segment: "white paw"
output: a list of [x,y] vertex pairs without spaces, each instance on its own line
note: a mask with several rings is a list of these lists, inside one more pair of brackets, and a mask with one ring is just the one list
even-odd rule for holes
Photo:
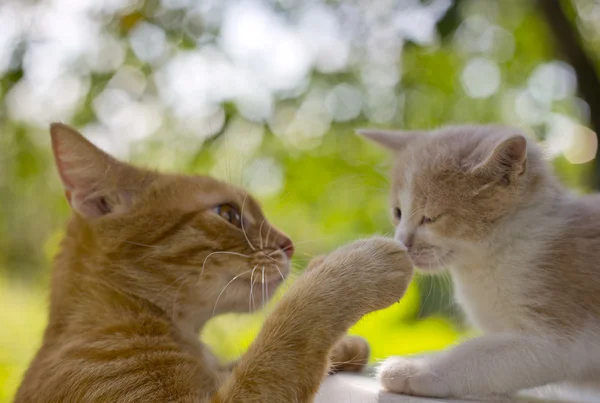
[[409,359],[398,357],[392,357],[384,362],[379,369],[379,379],[384,389],[391,392],[418,396],[435,397],[450,397],[450,388],[440,378],[429,369],[429,365],[423,359]]

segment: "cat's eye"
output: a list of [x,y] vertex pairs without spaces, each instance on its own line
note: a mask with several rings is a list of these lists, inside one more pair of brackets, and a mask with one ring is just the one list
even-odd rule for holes
[[436,221],[440,216],[439,215],[435,217],[430,217],[424,216],[421,218],[420,225],[425,225],[430,224]]
[[402,214],[401,209],[399,207],[395,207],[393,210],[393,214],[395,219],[400,220],[402,216]]
[[241,218],[240,214],[236,208],[229,204],[223,204],[214,208],[213,211],[230,223],[234,225],[240,229],[242,225],[241,222]]

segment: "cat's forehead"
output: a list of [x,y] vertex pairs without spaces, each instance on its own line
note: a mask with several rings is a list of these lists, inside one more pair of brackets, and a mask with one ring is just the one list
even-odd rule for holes
[[238,208],[243,210],[251,215],[262,215],[260,205],[248,192],[243,189],[207,176],[189,176],[179,175],[165,176],[155,185],[154,194],[157,198],[156,202],[168,203],[173,207],[177,207],[186,210],[199,210],[214,207],[223,204],[231,204]]
[[408,165],[405,170],[399,173],[400,180],[394,183],[392,194],[392,203],[400,206],[403,210],[408,212],[420,209],[424,209],[430,214],[434,215],[440,212],[462,205],[468,195],[472,193],[470,190],[472,187],[468,178],[456,171],[448,171],[441,167],[437,171],[434,166],[433,169],[419,169],[419,167]]
[[433,197],[441,203],[454,199],[453,195],[470,190],[469,176],[465,174],[465,163],[479,146],[487,134],[471,130],[467,127],[459,127],[427,134],[402,152],[396,155],[393,173],[393,197],[406,200],[410,199],[412,204],[417,203],[424,203]]
[[438,147],[434,144],[411,148],[396,156],[393,172],[393,184],[396,189],[401,189],[409,187],[420,187],[421,189],[430,187],[433,183],[443,181],[451,177],[460,170],[460,158],[446,147]]

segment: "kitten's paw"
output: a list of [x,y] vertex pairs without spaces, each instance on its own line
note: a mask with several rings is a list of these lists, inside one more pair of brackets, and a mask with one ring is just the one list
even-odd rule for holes
[[408,359],[400,357],[393,357],[384,362],[379,369],[379,378],[382,385],[385,390],[395,393],[427,397],[449,397],[451,394],[449,386],[443,382],[441,378],[431,371],[428,364],[423,360],[419,359]]
[[331,360],[331,366],[330,373],[341,372],[358,372],[364,369],[367,365],[370,352],[369,344],[363,338],[355,336],[346,336],[336,345],[332,351],[330,358]]

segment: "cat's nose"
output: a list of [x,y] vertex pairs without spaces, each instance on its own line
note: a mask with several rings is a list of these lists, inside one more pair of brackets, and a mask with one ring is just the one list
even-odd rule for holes
[[294,253],[294,247],[293,242],[289,238],[284,236],[283,241],[280,242],[280,248],[285,254],[288,258],[289,259],[291,259]]
[[395,235],[395,239],[401,242],[406,248],[410,250],[413,245],[414,238],[414,234],[404,231],[399,228],[396,232]]

